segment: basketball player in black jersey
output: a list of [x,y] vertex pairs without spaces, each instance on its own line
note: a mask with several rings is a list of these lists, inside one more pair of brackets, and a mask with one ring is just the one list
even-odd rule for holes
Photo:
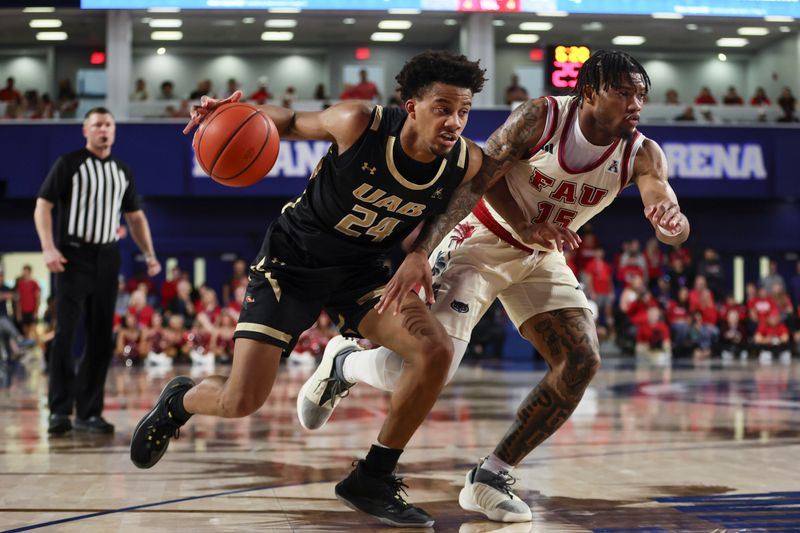
[[[273,106],[261,106],[275,123],[282,138],[328,140],[332,146],[316,167],[303,194],[285,206],[281,216],[269,226],[260,253],[250,266],[250,279],[237,329],[231,376],[212,375],[196,385],[188,377],[176,377],[168,383],[154,408],[139,422],[132,437],[131,458],[136,466],[149,469],[159,461],[172,438],[193,413],[235,418],[251,415],[265,402],[277,374],[281,357],[287,355],[301,333],[313,324],[323,309],[330,315],[344,335],[361,336],[401,354],[408,367],[391,398],[389,413],[374,445],[347,478],[336,486],[336,495],[349,505],[393,526],[431,526],[434,521],[425,511],[402,500],[403,483],[393,474],[401,452],[432,407],[445,382],[453,353],[451,340],[423,303],[413,292],[405,295],[397,313],[379,313],[374,309],[391,274],[382,264],[389,250],[411,233],[421,222],[435,223],[438,215],[458,209],[457,221],[472,209],[458,198],[479,196],[491,184],[473,177],[493,174],[479,171],[483,160],[481,148],[460,136],[468,120],[473,95],[483,89],[484,70],[463,56],[431,50],[413,57],[396,77],[405,105],[393,110],[361,101],[346,101],[319,112],[300,112]],[[184,133],[188,133],[220,104],[240,99],[240,91],[224,101],[203,97]],[[334,400],[342,391],[322,391],[314,397],[321,402]]]

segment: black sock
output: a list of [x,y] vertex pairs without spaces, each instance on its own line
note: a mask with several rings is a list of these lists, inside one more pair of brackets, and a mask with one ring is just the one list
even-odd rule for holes
[[392,473],[396,467],[403,450],[383,447],[382,446],[372,445],[365,459],[364,467],[368,473],[377,476],[384,476]]
[[171,413],[173,418],[178,422],[182,424],[186,423],[191,418],[192,414],[185,410],[183,403],[183,397],[189,389],[182,389],[169,397],[167,400],[167,406]]

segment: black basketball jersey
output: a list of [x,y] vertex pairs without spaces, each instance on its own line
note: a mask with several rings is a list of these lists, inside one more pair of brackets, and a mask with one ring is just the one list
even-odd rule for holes
[[428,163],[418,163],[405,154],[400,145],[400,132],[408,115],[404,109],[375,107],[369,127],[344,154],[338,154],[335,143],[317,165],[303,194],[285,206],[277,222],[296,245],[325,264],[350,264],[385,253],[400,242],[422,221],[445,210],[450,196],[463,179],[469,162],[467,143],[462,137],[447,155]]

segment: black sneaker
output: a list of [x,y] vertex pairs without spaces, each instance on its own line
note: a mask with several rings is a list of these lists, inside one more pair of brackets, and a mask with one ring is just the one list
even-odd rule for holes
[[58,435],[62,435],[68,432],[72,429],[72,424],[68,415],[54,413],[49,416],[48,425],[48,434],[57,436]]
[[76,431],[86,431],[91,433],[112,434],[114,431],[115,427],[100,416],[93,416],[85,420],[76,417],[73,426]]
[[380,477],[373,476],[366,472],[363,459],[355,463],[355,468],[347,478],[337,484],[335,488],[335,493],[338,499],[352,509],[363,512],[376,518],[384,524],[397,527],[431,527],[434,523],[434,519],[422,509],[406,502],[400,493],[406,494],[404,489],[408,487],[402,481],[402,479],[392,474]]
[[174,418],[168,407],[168,401],[174,394],[188,390],[194,386],[194,382],[189,377],[179,376],[169,381],[161,393],[154,407],[137,425],[132,436],[130,455],[132,462],[139,468],[145,469],[154,466],[164,454],[168,446],[170,438],[179,438],[179,429],[183,424]]

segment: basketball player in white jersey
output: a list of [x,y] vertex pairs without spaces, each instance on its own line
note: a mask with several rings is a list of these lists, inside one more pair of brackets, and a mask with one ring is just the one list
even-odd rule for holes
[[[516,418],[493,452],[468,473],[458,501],[464,509],[482,513],[491,520],[510,522],[531,521],[530,507],[510,491],[512,468],[563,425],[574,410],[600,365],[599,344],[588,302],[562,253],[564,246],[578,247],[580,240],[575,231],[604,208],[628,185],[638,185],[645,213],[661,243],[680,244],[689,236],[689,224],[667,179],[666,159],[659,145],[635,129],[650,82],[644,68],[627,53],[601,50],[592,55],[581,68],[574,96],[532,99],[519,106],[486,143],[485,154],[496,162],[492,171],[505,176],[443,240],[437,241],[456,221],[442,221],[418,239],[377,305],[381,312],[395,312],[402,295],[421,282],[435,315],[453,340],[455,353],[449,376],[453,376],[469,342],[471,331],[495,298],[499,298],[514,324],[548,363],[549,371],[518,408]],[[331,341],[320,367],[304,386],[297,404],[302,425],[313,430],[326,422],[339,397],[310,408],[304,398],[315,398],[311,391],[337,384],[344,390],[361,380],[383,390],[392,390],[404,366],[400,357],[385,349],[358,351],[356,344],[339,336]],[[427,272],[427,256],[432,266],[433,278]]]

